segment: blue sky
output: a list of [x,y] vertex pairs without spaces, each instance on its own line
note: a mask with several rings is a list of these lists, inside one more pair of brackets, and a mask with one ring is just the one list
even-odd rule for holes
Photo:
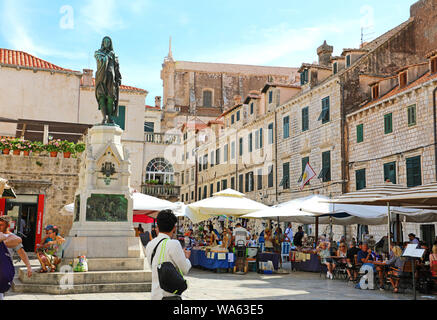
[[334,54],[338,56],[343,48],[357,47],[360,43],[361,26],[365,27],[365,40],[371,40],[408,19],[410,6],[416,0],[332,0],[282,1],[210,0],[206,1],[148,0],[83,0],[79,1],[49,0],[0,0],[0,47],[25,51],[62,67],[78,70],[85,68],[95,69],[94,52],[99,46],[103,36],[108,35],[113,39],[115,51],[118,55],[124,84],[135,86],[148,90],[147,104],[153,104],[155,95],[162,95],[162,82],[160,78],[161,65],[168,52],[169,36],[172,36],[173,58],[177,60],[299,67],[302,62],[317,61],[316,48],[326,39],[329,44],[334,46]]

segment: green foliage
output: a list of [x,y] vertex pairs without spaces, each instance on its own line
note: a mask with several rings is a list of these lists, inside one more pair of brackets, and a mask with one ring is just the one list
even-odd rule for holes
[[79,153],[83,152],[84,150],[85,152],[85,148],[86,148],[84,143],[77,143],[75,146],[75,151]]

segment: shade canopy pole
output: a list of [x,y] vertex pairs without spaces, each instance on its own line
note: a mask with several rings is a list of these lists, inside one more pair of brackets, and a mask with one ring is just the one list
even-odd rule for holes
[[390,255],[391,238],[390,233],[391,226],[390,211],[390,206],[389,202],[387,202],[388,216],[388,255]]
[[317,248],[318,239],[319,229],[318,231],[319,225],[319,218],[317,215],[315,218],[315,244]]

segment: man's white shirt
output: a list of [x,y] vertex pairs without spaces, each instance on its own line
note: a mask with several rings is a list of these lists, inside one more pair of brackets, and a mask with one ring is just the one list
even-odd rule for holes
[[[169,293],[165,291],[160,288],[157,267],[158,266],[162,247],[164,242],[166,242],[166,248],[162,262],[166,262],[168,261],[173,263],[173,265],[185,275],[189,272],[191,265],[189,259],[187,259],[180,243],[178,240],[173,240],[167,235],[159,232],[159,235],[147,244],[146,249],[146,257],[148,262],[151,267],[152,273],[152,285],[151,300],[160,300],[164,297],[174,296],[174,294]],[[153,251],[161,239],[169,239],[168,241],[164,240],[158,245],[153,262],[151,259]]]
[[293,233],[292,228],[287,227],[287,228],[285,232],[286,237],[290,240],[291,243],[293,240]]

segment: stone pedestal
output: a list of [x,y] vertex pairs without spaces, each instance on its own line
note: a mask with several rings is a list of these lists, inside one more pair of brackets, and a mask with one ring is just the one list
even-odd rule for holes
[[83,154],[83,159],[79,177],[79,187],[75,195],[75,202],[74,223],[66,240],[64,254],[64,258],[73,258],[84,254],[88,258],[144,258],[141,241],[136,237],[133,225],[133,200],[129,189],[130,181],[130,166],[129,155],[121,142],[122,129],[117,126],[100,125],[92,127],[89,131],[86,150]]

